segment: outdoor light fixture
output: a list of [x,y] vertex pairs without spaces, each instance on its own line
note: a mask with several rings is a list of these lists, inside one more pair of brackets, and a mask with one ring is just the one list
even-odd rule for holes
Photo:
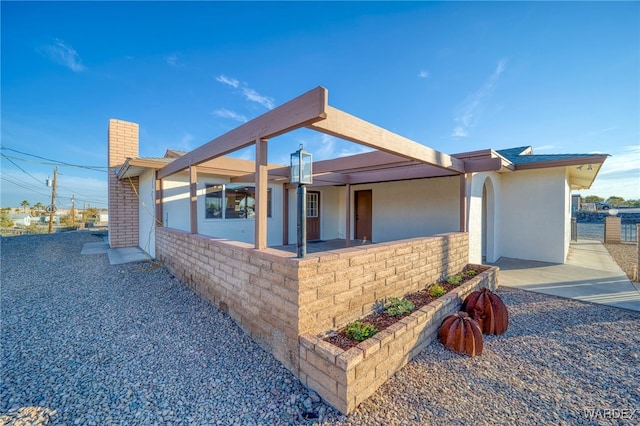
[[592,165],[590,163],[587,169],[588,171],[592,171],[593,169]]
[[301,144],[299,150],[290,155],[290,184],[312,184],[312,154],[303,150],[303,145]]
[[608,212],[610,216],[614,217],[618,214],[618,210],[614,208],[613,209],[609,209]]
[[576,169],[581,171],[583,166],[581,165],[579,166],[577,166]]
[[291,154],[290,159],[291,163],[290,170],[290,184],[298,184],[297,193],[297,258],[304,258],[306,254],[306,184],[312,184],[312,154],[303,150],[302,143],[299,150]]

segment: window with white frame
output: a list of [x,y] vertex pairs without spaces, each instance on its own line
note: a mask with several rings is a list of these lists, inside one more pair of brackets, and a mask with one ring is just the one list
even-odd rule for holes
[[[210,219],[251,219],[255,218],[255,187],[251,186],[235,184],[219,184],[211,185],[207,184],[205,187],[205,218]],[[267,216],[272,217],[271,200],[271,189],[267,190]]]
[[307,204],[306,208],[307,212],[307,218],[317,218],[319,215],[319,194],[315,192],[308,192],[306,199]]

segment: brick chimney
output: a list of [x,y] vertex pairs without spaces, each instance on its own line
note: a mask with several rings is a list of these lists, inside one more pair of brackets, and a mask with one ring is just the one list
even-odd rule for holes
[[108,192],[109,226],[109,244],[111,248],[130,247],[137,247],[139,243],[139,203],[137,194],[139,189],[139,177],[127,178],[121,181],[116,176],[117,171],[127,158],[138,157],[139,153],[139,128],[138,124],[110,118],[108,132],[108,156],[109,178]]

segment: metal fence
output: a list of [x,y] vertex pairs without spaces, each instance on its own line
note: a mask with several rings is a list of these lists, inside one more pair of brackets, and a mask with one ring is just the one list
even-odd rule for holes
[[637,231],[637,224],[633,223],[621,223],[621,240],[624,242],[638,242]]
[[[604,223],[576,223],[574,228],[572,222],[571,236],[572,240],[581,239],[590,239],[604,241]],[[621,223],[621,241],[627,243],[635,243],[638,241],[637,232],[637,224],[633,223]]]

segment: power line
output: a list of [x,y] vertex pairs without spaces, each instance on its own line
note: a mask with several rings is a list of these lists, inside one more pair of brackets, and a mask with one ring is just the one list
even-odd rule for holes
[[[73,164],[57,160],[47,158],[32,154],[27,153],[3,146],[0,146],[0,149],[14,152],[47,161],[52,162],[51,165],[63,165],[71,167],[81,168],[90,170],[103,172],[107,172],[108,168],[107,166],[90,166]],[[29,160],[12,157],[12,158],[23,161],[29,161]]]
[[26,171],[5,155],[4,154],[0,154],[15,166],[23,172],[35,180],[39,183],[41,183],[40,179],[38,179]]
[[[50,197],[50,193],[46,193],[41,191],[39,187],[20,181],[15,178],[4,173],[0,172],[0,179],[8,183],[16,186],[39,195]],[[88,202],[94,204],[106,205],[107,203],[106,199],[101,199],[93,198],[84,194],[80,194],[81,198],[76,198],[77,201],[84,202]],[[68,196],[60,194],[56,194],[56,199],[59,204],[64,204],[59,200],[71,200],[71,196]],[[64,189],[73,193],[74,191],[70,189],[65,187]]]
[[27,186],[21,182],[17,181],[12,181],[9,177],[5,176],[0,176],[0,179],[27,190],[33,192],[37,193],[41,195],[48,196],[49,194],[41,192],[37,190]]

